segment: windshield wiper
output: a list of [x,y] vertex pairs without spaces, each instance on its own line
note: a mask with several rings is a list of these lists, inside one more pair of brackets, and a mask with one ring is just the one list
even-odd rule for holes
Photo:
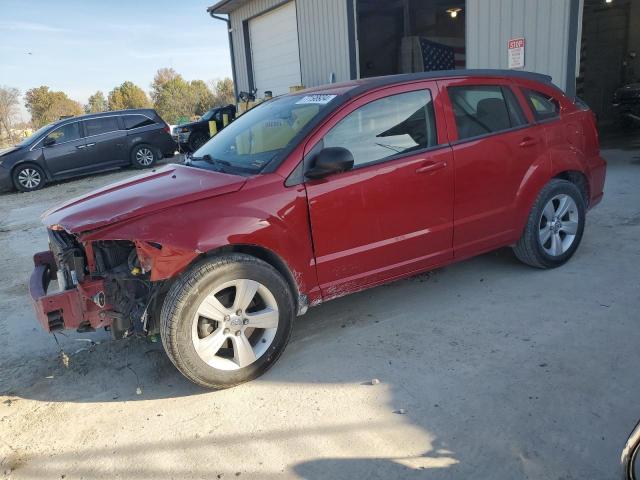
[[[230,167],[234,166],[228,161],[219,159],[215,159],[208,154],[206,154],[201,157],[191,157],[191,161],[204,161],[209,164],[214,165],[225,167]],[[219,169],[223,172],[225,172],[224,168]]]

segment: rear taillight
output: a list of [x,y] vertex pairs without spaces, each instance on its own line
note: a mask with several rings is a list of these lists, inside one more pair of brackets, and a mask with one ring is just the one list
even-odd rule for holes
[[171,132],[170,126],[167,124],[166,123],[163,129],[166,133],[170,134]]

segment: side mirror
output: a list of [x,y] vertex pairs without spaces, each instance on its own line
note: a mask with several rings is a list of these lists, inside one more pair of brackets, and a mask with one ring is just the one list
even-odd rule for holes
[[51,137],[46,137],[43,142],[43,146],[46,147],[48,147],[53,145],[56,143],[56,139]]
[[318,179],[323,178],[331,174],[342,172],[349,170],[354,166],[354,159],[352,153],[347,149],[340,147],[328,147],[323,149],[316,155],[313,167],[306,172],[306,177],[312,179]]

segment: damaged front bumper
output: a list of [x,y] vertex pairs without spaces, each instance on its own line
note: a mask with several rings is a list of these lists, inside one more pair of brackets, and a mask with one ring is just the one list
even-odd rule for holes
[[77,284],[75,288],[48,294],[49,284],[55,278],[57,270],[54,254],[50,251],[34,254],[34,269],[31,275],[29,289],[35,311],[39,322],[46,331],[52,331],[65,329],[88,330],[109,326],[112,320],[109,314],[109,305],[105,304],[104,280],[100,278],[85,277],[84,281]]

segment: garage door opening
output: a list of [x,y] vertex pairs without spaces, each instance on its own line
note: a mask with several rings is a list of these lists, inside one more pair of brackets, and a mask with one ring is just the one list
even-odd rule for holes
[[[640,115],[640,85],[630,88],[622,88],[640,82],[640,28],[640,0],[613,0],[608,3],[603,0],[585,0],[584,4],[579,75],[577,81],[577,95],[585,101],[597,115],[600,126],[620,126],[629,127],[630,118],[624,116],[625,111],[636,112],[636,116]],[[618,90],[621,98],[613,98]]]
[[422,0],[397,0],[381,2],[377,0],[356,0],[359,67],[360,78],[402,73],[465,68],[465,0],[438,0],[426,2]]

